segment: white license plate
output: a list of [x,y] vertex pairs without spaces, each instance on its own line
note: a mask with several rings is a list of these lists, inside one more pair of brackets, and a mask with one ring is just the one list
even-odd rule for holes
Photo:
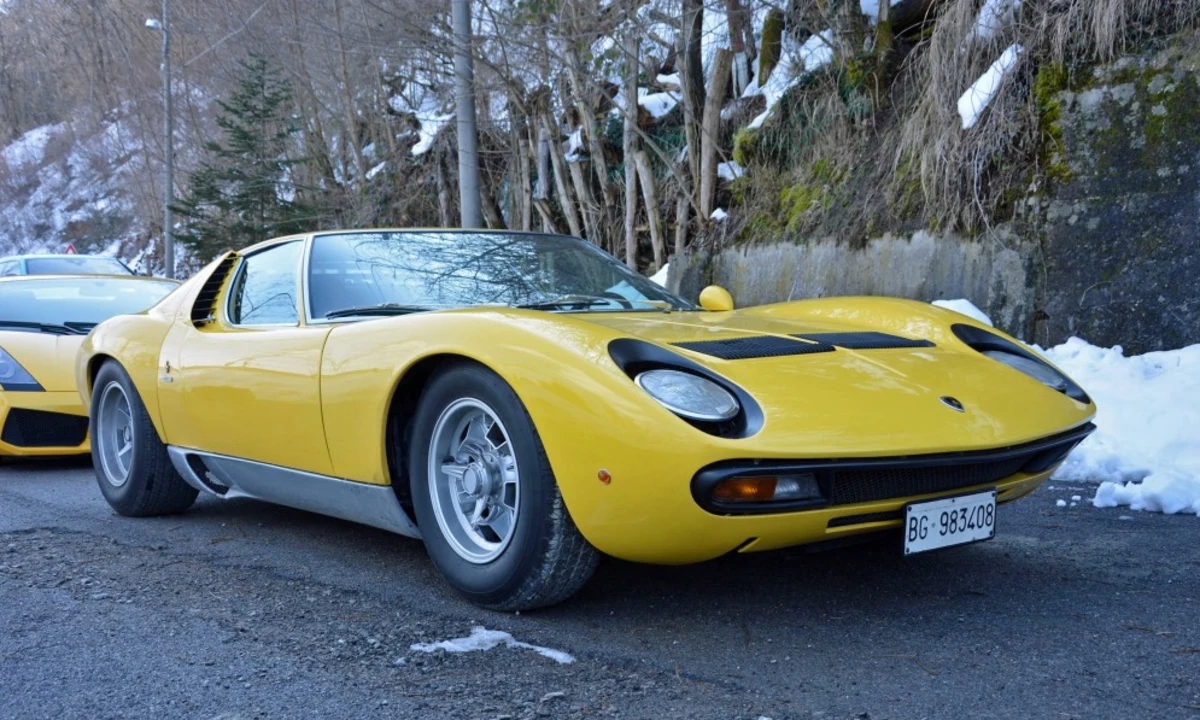
[[995,532],[996,506],[996,490],[910,504],[906,508],[904,553],[907,555],[994,538]]

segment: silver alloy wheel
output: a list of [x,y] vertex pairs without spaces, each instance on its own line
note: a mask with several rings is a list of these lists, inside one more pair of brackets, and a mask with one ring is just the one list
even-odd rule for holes
[[520,483],[515,453],[504,425],[489,406],[477,399],[463,398],[452,402],[440,415],[433,430],[428,456],[428,484],[433,509],[443,536],[458,555],[472,564],[482,564],[492,561],[504,551],[513,537],[518,516]]
[[122,487],[129,479],[134,445],[134,436],[131,407],[128,397],[120,383],[114,381],[105,386],[102,391],[95,421],[95,430],[93,442],[96,443],[105,479],[115,487]]

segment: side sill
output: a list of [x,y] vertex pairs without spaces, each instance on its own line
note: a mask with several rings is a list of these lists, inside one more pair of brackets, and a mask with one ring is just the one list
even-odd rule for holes
[[203,492],[227,499],[245,497],[356,522],[413,538],[421,538],[419,529],[401,506],[392,487],[360,483],[254,461],[168,445],[168,453],[175,468],[188,484]]

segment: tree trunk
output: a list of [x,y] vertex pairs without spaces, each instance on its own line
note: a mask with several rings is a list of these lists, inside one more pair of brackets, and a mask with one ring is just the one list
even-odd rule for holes
[[643,150],[637,150],[634,155],[638,171],[639,181],[641,185],[651,239],[654,258],[654,271],[660,270],[666,261],[665,244],[661,227],[661,217],[657,197],[656,184],[650,161],[649,155]]
[[681,256],[685,249],[689,227],[690,203],[686,193],[682,188],[677,196],[676,205],[676,222],[674,238],[674,248],[676,257]]
[[580,63],[577,53],[573,50],[568,53],[568,76],[575,98],[575,104],[588,145],[591,162],[597,176],[605,203],[610,205],[613,200],[613,191],[608,178],[608,170],[599,133],[596,127],[596,122],[590,100],[591,94],[586,87],[581,76]]
[[638,117],[638,94],[637,87],[639,42],[636,34],[629,32],[625,40],[625,50],[626,70],[624,82],[624,131],[623,154],[625,170],[625,261],[630,268],[636,271],[638,243],[636,223],[637,211],[637,164],[635,158],[638,147],[637,121]]
[[749,66],[750,58],[747,52],[745,39],[747,22],[746,12],[739,0],[725,0],[728,22],[730,49],[733,55],[732,65],[733,95],[739,98],[749,83]]
[[683,0],[681,22],[682,49],[681,80],[684,110],[684,122],[689,171],[694,183],[700,174],[701,134],[700,121],[705,103],[704,75],[702,58],[703,0]]
[[724,99],[730,72],[732,56],[729,50],[722,48],[717,50],[712,66],[712,74],[707,91],[707,100],[704,110],[702,132],[702,151],[699,183],[700,193],[700,210],[703,220],[708,220],[713,210],[716,175],[717,145],[721,119],[720,114]]
[[550,139],[549,146],[549,154],[551,163],[553,167],[555,181],[559,202],[568,225],[571,234],[577,237],[584,235],[572,190],[565,160],[563,156],[558,133],[551,131],[552,126],[547,113],[543,112],[539,124]]
[[439,148],[435,151],[436,169],[436,176],[438,192],[438,203],[440,227],[449,228],[458,225],[454,221],[452,211],[450,185],[447,174],[445,153]]
[[592,194],[587,175],[580,162],[572,162],[568,164],[571,177],[582,208],[582,217],[587,238],[591,243],[601,246],[601,239],[599,233],[599,209]]

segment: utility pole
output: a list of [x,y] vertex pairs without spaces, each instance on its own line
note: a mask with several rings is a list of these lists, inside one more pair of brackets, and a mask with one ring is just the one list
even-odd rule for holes
[[161,67],[163,86],[165,164],[165,182],[163,206],[163,232],[165,271],[166,277],[175,278],[175,262],[172,213],[171,206],[174,200],[173,169],[173,124],[171,71],[170,67],[169,0],[162,0],[162,19],[147,19],[145,27],[160,31],[162,36],[162,56]]
[[176,274],[172,214],[171,206],[174,200],[173,183],[173,122],[171,74],[170,65],[169,0],[162,0],[162,67],[164,102],[165,164],[164,217],[163,233],[166,273],[168,278],[174,278]]
[[475,101],[471,36],[470,0],[452,0],[452,20],[455,49],[456,103],[461,221],[462,228],[478,228],[482,226]]

